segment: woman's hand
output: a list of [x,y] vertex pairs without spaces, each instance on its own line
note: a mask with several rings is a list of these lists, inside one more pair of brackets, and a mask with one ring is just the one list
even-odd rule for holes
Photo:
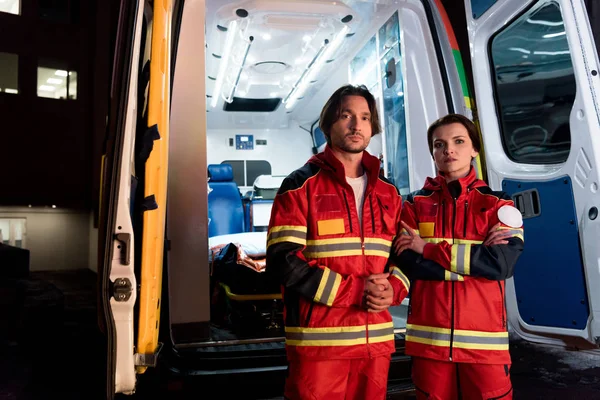
[[414,251],[419,254],[423,254],[424,248],[426,243],[413,229],[408,226],[405,222],[401,221],[402,226],[408,233],[408,235],[404,234],[399,235],[396,239],[394,246],[397,255],[399,255],[405,250],[409,249]]

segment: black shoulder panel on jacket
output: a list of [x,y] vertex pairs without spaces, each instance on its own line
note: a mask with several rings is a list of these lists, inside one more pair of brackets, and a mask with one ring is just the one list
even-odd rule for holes
[[421,196],[427,197],[432,195],[433,191],[424,189],[420,189],[410,193],[405,197],[406,201],[411,202],[409,203],[414,203],[414,197]]
[[494,191],[488,186],[484,186],[482,187],[478,187],[474,189],[480,193],[486,195],[491,195],[503,200],[512,200],[512,199],[509,195],[502,191]]
[[304,166],[294,171],[284,179],[281,186],[278,191],[278,195],[282,194],[290,190],[294,190],[302,187],[307,180],[318,173],[320,169],[319,167],[311,163],[306,163]]
[[388,179],[382,174],[384,173],[380,173],[379,175],[379,179],[380,179],[384,182],[392,186],[396,189],[397,194],[400,196],[400,192],[398,188]]

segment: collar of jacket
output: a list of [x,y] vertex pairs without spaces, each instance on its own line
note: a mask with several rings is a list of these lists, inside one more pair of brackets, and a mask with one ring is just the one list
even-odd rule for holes
[[[469,173],[464,177],[457,180],[459,184],[461,189],[460,193],[459,198],[465,195],[474,188],[478,187],[485,186],[484,182],[478,179],[477,179],[475,170],[472,165]],[[429,190],[438,191],[442,191],[442,194],[449,197],[452,197],[449,190],[448,185],[444,176],[440,173],[434,178],[427,178],[424,189]]]
[[[313,156],[308,162],[317,165],[322,169],[330,171],[341,184],[349,186],[347,182],[344,165],[338,159],[327,144],[323,152]],[[363,151],[362,156],[362,165],[367,175],[367,186],[366,193],[370,192],[374,187],[380,173],[380,162],[378,158],[369,154],[367,151]]]

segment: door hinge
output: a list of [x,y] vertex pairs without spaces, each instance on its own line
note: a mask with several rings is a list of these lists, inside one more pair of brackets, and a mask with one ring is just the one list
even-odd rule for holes
[[123,302],[128,300],[131,296],[133,291],[131,281],[127,278],[117,278],[112,285],[112,295],[117,302]]
[[150,354],[146,354],[138,353],[135,354],[135,365],[138,366],[152,367],[156,367],[158,359],[159,354],[163,346],[163,343],[159,342],[156,349],[154,353]]

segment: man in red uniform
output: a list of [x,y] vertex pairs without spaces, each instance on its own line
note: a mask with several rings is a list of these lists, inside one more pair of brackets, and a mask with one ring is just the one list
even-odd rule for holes
[[395,244],[398,257],[397,261],[412,283],[406,338],[406,354],[413,356],[413,379],[419,399],[451,400],[456,399],[512,399],[512,387],[509,374],[510,361],[505,302],[505,280],[513,275],[514,266],[524,247],[521,213],[513,206],[511,198],[504,193],[492,191],[483,181],[477,179],[471,161],[480,151],[480,139],[474,124],[462,115],[451,114],[433,123],[428,130],[428,143],[439,173],[436,178],[428,178],[423,189],[407,196],[402,212],[403,233]]
[[397,189],[380,174],[380,161],[365,151],[372,136],[380,132],[375,100],[367,88],[348,85],[340,88],[329,99],[321,112],[320,126],[327,139],[327,145],[323,153],[313,156],[306,165],[290,174],[284,181],[274,201],[268,233],[266,272],[281,282],[284,304],[286,345],[289,367],[284,396],[289,399],[385,399],[388,373],[391,355],[395,350],[392,318],[387,307],[400,304],[409,290],[409,281],[399,268],[388,265],[388,258],[400,219],[401,198]]

